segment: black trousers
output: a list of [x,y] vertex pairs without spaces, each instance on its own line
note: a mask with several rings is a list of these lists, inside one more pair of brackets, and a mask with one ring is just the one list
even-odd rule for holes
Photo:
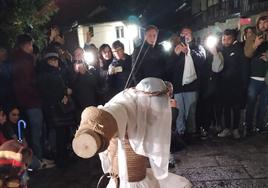
[[60,127],[55,127],[56,135],[56,163],[58,166],[62,166],[63,167],[66,163],[67,158],[68,160],[68,152],[67,147],[69,143],[70,133],[70,128],[67,126],[64,126]]

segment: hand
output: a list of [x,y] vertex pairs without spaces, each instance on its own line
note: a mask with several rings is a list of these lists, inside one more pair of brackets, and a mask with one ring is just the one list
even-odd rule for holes
[[264,40],[262,36],[256,36],[256,38],[253,45],[253,46],[256,50],[261,43],[262,45],[262,43]]
[[268,62],[268,54],[266,53],[262,53],[261,57],[259,58],[265,61],[266,62]]
[[64,104],[67,104],[68,102],[68,97],[65,95],[62,100],[61,102]]
[[64,37],[62,37],[59,35],[57,35],[54,39],[54,40],[62,45],[64,44]]
[[93,36],[93,33],[89,31],[88,31],[86,35],[86,43],[90,43]]
[[67,89],[67,95],[71,95],[72,93],[72,89],[68,88]]
[[72,61],[72,56],[69,51],[65,50],[63,50],[62,56],[66,59],[70,61]]
[[177,55],[180,55],[181,51],[182,52],[185,54],[189,53],[188,52],[188,46],[182,43],[181,43],[177,45],[174,50]]
[[176,109],[177,105],[177,101],[174,99],[170,99],[170,105],[171,107],[175,107]]
[[112,75],[115,74],[115,67],[113,66],[109,66],[108,73],[108,75]]
[[57,29],[53,28],[51,28],[50,31],[50,37],[49,35],[50,41],[53,41],[59,33],[58,33]]
[[6,116],[3,111],[0,111],[0,125],[3,125],[6,121]]

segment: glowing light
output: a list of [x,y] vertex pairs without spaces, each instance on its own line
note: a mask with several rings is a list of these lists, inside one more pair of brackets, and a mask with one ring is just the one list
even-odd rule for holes
[[205,44],[208,48],[212,48],[216,47],[217,43],[218,45],[218,41],[219,39],[215,36],[210,35],[210,36],[207,37]]
[[93,53],[94,52],[85,52],[84,55],[85,60],[87,64],[91,64],[94,63],[95,59],[95,57]]
[[173,47],[172,46],[171,42],[167,41],[163,41],[161,44],[163,45],[165,51],[171,51],[169,50]]
[[137,37],[138,37],[138,26],[133,24],[132,25],[128,25],[128,29],[127,27],[128,33],[128,37],[133,40],[134,39]]

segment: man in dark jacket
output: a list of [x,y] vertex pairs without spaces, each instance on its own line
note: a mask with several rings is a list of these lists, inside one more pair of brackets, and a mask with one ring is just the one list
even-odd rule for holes
[[34,65],[34,59],[32,54],[33,52],[33,43],[32,39],[29,35],[24,34],[17,36],[17,43],[18,49],[14,52],[13,69],[13,85],[16,99],[20,107],[24,109],[29,120],[29,125],[31,132],[33,148],[34,153],[38,158],[38,159],[42,160],[42,152],[41,139],[43,127],[43,114],[41,108],[41,100],[36,84],[36,75]]
[[115,58],[113,60],[109,67],[108,72],[108,83],[112,93],[112,96],[124,90],[124,88],[128,79],[129,75],[131,71],[131,57],[128,55],[124,53],[124,45],[118,40],[112,44],[112,50]]
[[[192,34],[192,30],[189,28],[183,28],[181,32],[181,37],[185,39],[185,42],[180,41],[180,43],[174,48],[174,52],[171,56],[167,65],[168,80],[173,84],[174,90],[174,97],[177,102],[178,108],[180,112],[177,119],[177,128],[178,134],[184,134],[185,130],[189,133],[196,133],[196,126],[195,119],[197,98],[199,86],[199,74],[200,68],[204,62],[206,57],[204,48],[202,46],[194,44]],[[183,78],[185,63],[186,63],[185,59],[186,55],[190,55],[192,59],[192,63],[193,63],[196,74],[194,79],[190,82],[186,84],[183,84]],[[185,125],[187,122],[187,126]]]
[[157,39],[158,35],[158,28],[155,26],[151,25],[146,28],[146,30],[144,39],[144,43],[140,46],[139,47],[134,49],[134,51],[132,55],[132,66],[136,65],[133,74],[134,85],[135,85],[140,82],[143,78],[150,77],[154,77],[159,78],[164,80],[166,79],[165,74],[165,68],[166,64],[164,59],[164,55],[160,46],[156,44]]
[[[222,45],[223,47],[221,51],[223,55],[224,61],[224,66],[223,70],[220,75],[221,97],[221,101],[223,105],[224,113],[225,128],[222,132],[217,135],[220,137],[224,137],[228,136],[233,135],[234,138],[241,138],[238,130],[240,119],[240,111],[243,105],[247,83],[244,72],[246,71],[246,60],[243,52],[243,48],[241,43],[236,40],[237,35],[237,31],[233,29],[226,29],[223,34],[222,39]],[[231,131],[231,124],[233,121],[233,131]],[[232,116],[233,113],[233,119]]]
[[[224,66],[222,53],[220,53],[216,45],[214,46],[206,46],[206,60],[201,68],[200,73],[200,82],[199,97],[198,99],[196,116],[197,122],[197,127],[200,131],[200,135],[202,139],[207,139],[209,129],[212,124],[217,129],[221,125],[221,121],[219,121],[221,116],[220,110],[219,95],[219,79],[220,73]],[[209,40],[209,38],[206,39]]]

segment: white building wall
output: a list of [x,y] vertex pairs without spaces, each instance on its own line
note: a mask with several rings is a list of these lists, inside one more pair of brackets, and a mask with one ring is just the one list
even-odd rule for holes
[[[233,19],[228,19],[224,22],[217,22],[213,25],[209,26],[198,31],[194,32],[194,36],[195,38],[199,38],[201,39],[201,43],[204,42],[204,41],[208,35],[212,34],[216,34],[221,33],[226,29],[234,29],[238,27],[238,25],[240,18],[231,18]],[[250,18],[252,23],[250,26],[254,26],[256,23],[256,19],[258,15],[252,15]],[[246,27],[250,25],[246,25],[241,27],[241,31],[243,31],[245,27]]]
[[[128,35],[128,29],[126,25],[122,21],[118,21],[116,22],[110,22],[98,24],[94,24],[92,25],[93,27],[94,35],[91,40],[91,43],[95,44],[98,49],[102,44],[106,43],[110,45],[111,46],[114,41],[119,40],[124,44],[125,49],[125,53],[130,54],[128,55],[132,54],[134,47],[133,41]],[[86,40],[86,34],[88,30],[88,26],[79,26],[78,31],[79,44],[82,48],[83,47]],[[117,38],[116,29],[116,27],[121,27],[119,26],[123,27],[124,31],[124,37],[122,38]]]

